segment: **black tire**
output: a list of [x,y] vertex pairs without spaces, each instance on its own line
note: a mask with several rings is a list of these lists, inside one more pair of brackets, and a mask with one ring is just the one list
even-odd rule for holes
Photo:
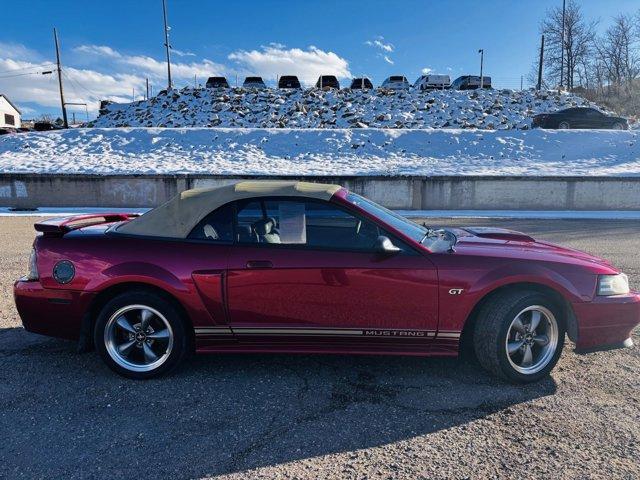
[[626,126],[622,123],[621,122],[617,122],[612,125],[612,129],[617,130],[626,130]]
[[[561,309],[547,296],[535,291],[520,290],[497,294],[481,307],[474,330],[473,341],[475,353],[479,362],[484,369],[500,378],[516,383],[528,383],[537,381],[547,376],[557,363],[562,352],[566,328]],[[507,352],[506,347],[507,336],[512,322],[519,313],[531,306],[541,306],[549,310],[555,318],[557,326],[557,344],[553,353],[544,367],[535,373],[524,374],[514,368]]]
[[562,121],[558,123],[558,129],[570,129],[571,127],[570,123],[567,121]]
[[[155,293],[143,290],[134,290],[118,295],[108,302],[99,313],[94,330],[94,341],[96,349],[109,368],[124,377],[143,380],[159,376],[167,373],[179,365],[184,358],[188,351],[188,337],[184,320],[178,310],[170,301]],[[125,367],[117,361],[109,352],[105,332],[107,325],[114,314],[124,308],[135,305],[149,307],[161,314],[169,325],[172,335],[171,349],[160,365],[147,371],[136,371]]]

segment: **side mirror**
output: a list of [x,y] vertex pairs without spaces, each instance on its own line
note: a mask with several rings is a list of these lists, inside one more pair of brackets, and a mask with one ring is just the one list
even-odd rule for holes
[[374,245],[374,249],[379,253],[386,254],[395,254],[401,251],[400,247],[395,246],[389,238],[381,235],[377,237]]

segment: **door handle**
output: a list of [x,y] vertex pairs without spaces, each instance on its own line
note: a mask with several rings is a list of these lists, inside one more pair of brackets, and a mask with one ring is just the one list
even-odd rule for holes
[[249,269],[264,269],[273,268],[273,264],[271,261],[265,260],[251,260],[247,261],[246,266]]

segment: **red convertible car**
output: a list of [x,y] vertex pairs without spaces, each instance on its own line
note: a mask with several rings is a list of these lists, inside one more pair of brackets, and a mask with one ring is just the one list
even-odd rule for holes
[[15,283],[15,302],[25,328],[31,332],[77,340],[82,350],[95,347],[111,369],[130,378],[150,378],[174,368],[188,353],[253,352],[392,354],[423,356],[456,356],[463,344],[472,347],[483,368],[512,382],[531,382],[546,376],[558,361],[567,333],[579,352],[631,346],[630,332],[640,321],[640,293],[630,292],[627,277],[606,261],[587,254],[540,241],[520,232],[496,228],[434,229],[419,225],[339,186],[299,182],[247,181],[221,187],[186,191],[144,215],[88,215],[37,222],[29,274]]

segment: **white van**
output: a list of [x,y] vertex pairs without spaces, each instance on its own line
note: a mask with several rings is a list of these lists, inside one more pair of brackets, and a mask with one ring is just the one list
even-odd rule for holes
[[414,88],[423,91],[438,89],[445,89],[449,88],[451,83],[449,75],[421,75],[414,84]]

